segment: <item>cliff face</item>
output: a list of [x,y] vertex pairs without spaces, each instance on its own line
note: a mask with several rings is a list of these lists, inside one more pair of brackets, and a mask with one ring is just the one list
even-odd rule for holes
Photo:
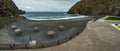
[[12,0],[0,0],[0,17],[12,16],[16,14],[19,10],[15,4]]
[[120,0],[82,0],[78,2],[67,12],[70,14],[77,14],[90,15],[115,15],[120,16]]
[[16,20],[16,17],[13,16],[16,14],[23,13],[23,11],[18,9],[17,7],[12,0],[0,0],[0,29],[8,25]]

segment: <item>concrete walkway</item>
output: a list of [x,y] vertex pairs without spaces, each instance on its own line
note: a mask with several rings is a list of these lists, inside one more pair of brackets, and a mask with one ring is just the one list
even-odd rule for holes
[[55,46],[41,49],[24,49],[10,50],[0,50],[1,51],[119,51],[120,49],[120,31],[116,29],[110,25],[111,23],[104,21],[99,21],[99,20],[95,22],[91,21],[89,21],[89,24],[88,22],[86,29],[79,35],[73,39],[67,42],[60,45]]

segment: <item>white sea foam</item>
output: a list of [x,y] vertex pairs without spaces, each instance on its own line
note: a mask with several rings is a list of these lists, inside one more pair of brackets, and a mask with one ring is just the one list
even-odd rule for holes
[[75,19],[87,17],[89,16],[82,15],[70,14],[65,14],[65,12],[33,12],[31,13],[30,11],[29,13],[22,15],[25,16],[27,19],[32,20],[62,20],[71,19]]
[[81,15],[83,16],[77,16],[71,17],[59,18],[50,18],[52,19],[44,18],[40,18],[38,19],[33,17],[29,18],[26,19],[33,20],[61,20],[74,19],[78,19],[86,17],[87,17],[89,16],[85,16]]

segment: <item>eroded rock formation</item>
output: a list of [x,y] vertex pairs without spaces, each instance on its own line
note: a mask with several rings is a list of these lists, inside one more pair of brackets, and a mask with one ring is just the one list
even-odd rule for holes
[[120,16],[120,0],[82,0],[78,2],[67,12],[70,14],[77,14],[90,15],[115,15]]
[[15,14],[18,10],[17,6],[14,4],[15,3],[11,1],[13,0],[0,0],[0,16],[2,17],[7,16],[11,16]]
[[6,26],[15,20],[15,19],[14,15],[18,14],[17,15],[20,13],[25,13],[23,11],[18,9],[14,2],[11,0],[0,0],[0,28],[2,28]]
[[0,17],[8,16],[12,16],[19,13],[22,13],[23,11],[18,9],[14,2],[11,0],[0,0]]

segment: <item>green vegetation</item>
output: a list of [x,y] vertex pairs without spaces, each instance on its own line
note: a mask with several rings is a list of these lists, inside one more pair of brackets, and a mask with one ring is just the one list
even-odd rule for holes
[[112,16],[105,19],[106,20],[120,20],[120,17],[116,17]]
[[119,25],[116,27],[120,29],[120,25]]

